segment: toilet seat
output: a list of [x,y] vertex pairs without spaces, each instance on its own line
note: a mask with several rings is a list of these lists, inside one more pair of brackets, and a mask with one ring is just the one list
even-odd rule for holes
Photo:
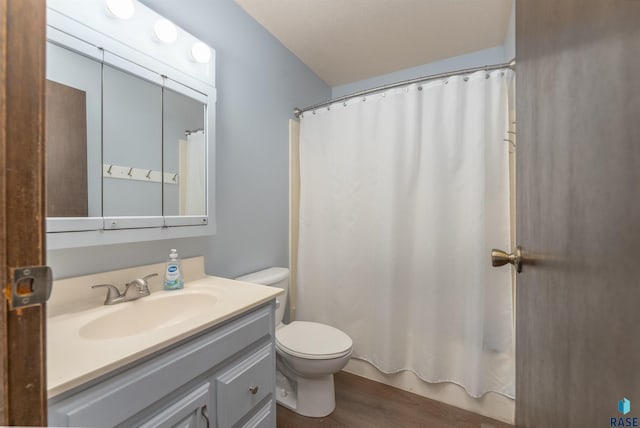
[[351,352],[353,343],[351,338],[339,329],[320,323],[301,321],[296,321],[284,326],[276,331],[276,345],[278,349],[285,353],[296,357],[308,359],[330,359],[343,357]]

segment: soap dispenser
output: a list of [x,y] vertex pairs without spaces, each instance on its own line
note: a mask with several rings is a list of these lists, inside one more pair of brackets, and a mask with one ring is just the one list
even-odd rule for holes
[[178,254],[176,249],[171,249],[170,255],[166,265],[164,287],[165,290],[172,290],[181,289],[184,287],[181,264]]

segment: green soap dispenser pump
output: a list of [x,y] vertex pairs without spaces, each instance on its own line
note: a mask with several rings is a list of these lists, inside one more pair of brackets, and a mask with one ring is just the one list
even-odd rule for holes
[[170,255],[166,265],[164,287],[165,290],[171,290],[182,289],[184,285],[182,273],[181,263],[176,249],[171,249]]

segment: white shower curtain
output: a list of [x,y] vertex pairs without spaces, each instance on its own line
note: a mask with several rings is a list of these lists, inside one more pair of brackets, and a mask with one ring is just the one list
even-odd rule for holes
[[187,140],[181,147],[180,177],[181,179],[180,215],[202,215],[206,214],[206,207],[205,183],[206,179],[205,168],[205,140],[204,131],[196,131],[191,133],[187,136]]
[[365,360],[387,373],[409,370],[428,382],[454,382],[464,387],[471,396],[478,397],[489,391],[514,397],[514,352],[511,274],[508,268],[495,269],[490,266],[490,248],[510,248],[508,142],[508,92],[514,74],[508,69],[411,85],[305,113],[301,121],[300,158],[300,211],[297,319],[323,322],[344,330],[354,341],[353,357]]

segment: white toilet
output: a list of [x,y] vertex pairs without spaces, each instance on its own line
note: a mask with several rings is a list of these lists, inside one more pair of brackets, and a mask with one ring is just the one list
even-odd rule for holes
[[276,325],[276,351],[277,355],[276,374],[276,398],[278,403],[301,415],[313,417],[325,417],[335,410],[335,396],[333,374],[344,368],[351,356],[353,343],[350,337],[342,331],[327,325],[313,322],[295,321],[287,325],[282,322],[287,299],[289,284],[289,269],[274,267],[236,278],[237,280],[276,287],[284,289],[285,293],[278,298],[275,321]]

